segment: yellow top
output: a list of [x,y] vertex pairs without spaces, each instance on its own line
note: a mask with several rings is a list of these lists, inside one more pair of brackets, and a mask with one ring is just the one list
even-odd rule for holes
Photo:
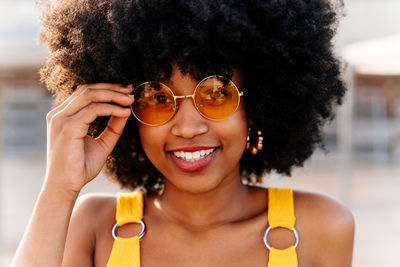
[[[291,189],[287,189],[269,188],[268,219],[270,228],[273,229],[279,227],[283,227],[291,230],[294,228],[295,222],[293,199],[293,194]],[[140,243],[138,235],[130,238],[125,238],[117,237],[114,242],[113,247],[106,267],[140,267]],[[138,223],[143,217],[143,198],[141,192],[134,192],[126,194],[117,194],[116,222],[120,226],[129,223]],[[298,267],[296,249],[292,246],[283,250],[272,248],[269,253],[268,267]]]
[[[293,197],[293,193],[291,189],[268,188],[269,195],[268,212],[268,218],[269,224],[272,229],[279,227],[288,228],[286,229],[293,230],[295,223],[294,208]],[[288,248],[284,249],[276,249],[272,247],[269,253],[268,267],[296,267],[298,266],[296,250],[293,245]]]
[[[140,267],[140,243],[138,235],[130,238],[125,238],[117,237],[114,242],[110,256],[106,267]],[[117,196],[116,219],[117,224],[121,226],[127,223],[139,223],[143,216],[143,198],[141,192],[133,192],[128,194],[124,194],[118,193]]]

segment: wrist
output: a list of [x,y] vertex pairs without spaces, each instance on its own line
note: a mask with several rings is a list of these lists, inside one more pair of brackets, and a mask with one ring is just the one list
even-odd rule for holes
[[46,182],[43,186],[40,194],[55,200],[57,199],[61,201],[71,202],[75,202],[79,195],[80,191],[72,189],[65,185],[61,185],[54,182],[51,182],[51,179],[46,178]]

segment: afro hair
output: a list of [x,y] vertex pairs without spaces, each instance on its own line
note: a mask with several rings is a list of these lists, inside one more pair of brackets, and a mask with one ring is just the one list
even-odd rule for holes
[[[241,170],[243,177],[249,181],[260,181],[263,174],[272,170],[289,175],[293,166],[302,166],[305,160],[309,158],[317,146],[322,144],[322,125],[332,118],[335,105],[340,104],[346,88],[340,78],[341,63],[334,57],[332,40],[336,31],[338,15],[335,5],[326,0],[95,0],[54,0],[43,9],[41,41],[47,44],[49,52],[47,62],[41,70],[41,79],[51,91],[56,94],[56,106],[66,99],[80,84],[104,82],[137,85],[148,80],[169,80],[173,64],[177,65],[183,74],[188,73],[198,80],[213,74],[220,74],[230,78],[235,68],[243,75],[244,100],[247,117],[262,131],[264,139],[264,149],[255,156],[246,151],[241,158]],[[128,121],[123,134],[108,159],[105,168],[108,174],[119,182],[121,186],[132,189],[142,187],[149,193],[156,193],[162,188],[163,176],[148,160],[142,162],[137,155],[144,154],[137,129],[137,122],[132,116]],[[91,126],[89,135],[97,136],[105,127],[109,118],[100,117]]]

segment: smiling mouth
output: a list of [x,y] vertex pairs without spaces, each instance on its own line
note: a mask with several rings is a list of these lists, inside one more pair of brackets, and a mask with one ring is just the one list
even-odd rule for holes
[[211,163],[215,157],[219,147],[192,147],[190,148],[186,148],[170,151],[171,158],[175,165],[180,169],[186,172],[200,171]]
[[174,156],[180,159],[184,160],[188,162],[195,162],[204,158],[213,153],[216,149],[217,148],[212,148],[210,149],[200,150],[192,152],[178,151],[174,151],[172,152]]

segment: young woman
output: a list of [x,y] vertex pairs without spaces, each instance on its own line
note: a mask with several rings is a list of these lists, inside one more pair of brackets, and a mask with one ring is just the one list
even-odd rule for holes
[[[156,0],[152,1],[128,0],[55,0],[44,10],[42,40],[48,44],[49,56],[41,73],[43,81],[56,95],[55,108],[48,113],[48,163],[45,181],[30,223],[11,266],[294,266],[351,266],[354,226],[353,217],[347,209],[330,198],[318,194],[257,187],[265,174],[272,170],[289,175],[293,166],[301,166],[321,141],[321,129],[325,121],[333,117],[332,109],[343,97],[345,89],[340,79],[340,65],[333,55],[331,41],[334,35],[337,15],[328,0],[218,0]],[[134,193],[115,196],[93,195],[83,197],[75,204],[82,187],[96,177],[103,167],[112,180]]]

